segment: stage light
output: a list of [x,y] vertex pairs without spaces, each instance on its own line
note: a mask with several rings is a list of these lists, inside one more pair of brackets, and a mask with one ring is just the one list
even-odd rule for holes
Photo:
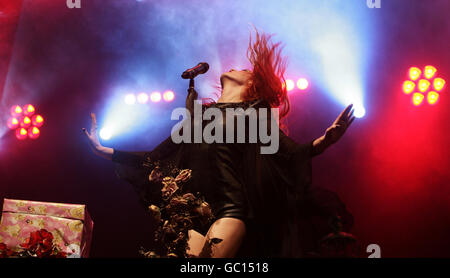
[[44,124],[44,120],[42,116],[36,113],[35,115],[36,109],[32,104],[27,104],[22,107],[18,105],[14,105],[11,109],[11,114],[18,115],[21,117],[10,117],[7,122],[7,125],[10,129],[15,130],[16,139],[23,140],[29,137],[32,139],[36,139],[40,136],[40,131],[38,127],[40,127]]
[[409,78],[414,81],[418,79],[421,75],[421,70],[419,68],[415,67],[411,67],[409,70]]
[[153,92],[150,96],[150,100],[153,102],[157,102],[161,101],[161,94],[158,92]]
[[28,104],[23,107],[23,112],[25,116],[31,116],[35,113],[35,109],[33,105],[29,104]]
[[409,80],[408,80],[403,83],[403,90],[405,94],[409,94],[413,91],[415,87],[415,83]]
[[427,96],[428,103],[432,105],[433,105],[437,102],[439,98],[439,94],[433,91],[430,91]]
[[413,98],[412,100],[414,105],[417,106],[421,104],[422,104],[424,97],[424,95],[420,93],[415,93],[413,94]]
[[309,84],[308,80],[305,78],[300,78],[299,80],[298,78],[297,85],[298,89],[302,90],[306,90],[308,88]]
[[163,99],[167,102],[169,102],[174,100],[174,92],[169,90],[169,91],[164,92],[163,97]]
[[32,124],[37,127],[41,127],[44,123],[44,120],[42,116],[37,114],[32,117]]
[[28,137],[31,139],[37,139],[40,135],[40,131],[36,126],[35,128],[34,126],[29,128],[27,134],[28,132]]
[[429,79],[433,78],[437,70],[435,67],[431,66],[426,66],[424,70],[424,74],[425,78]]
[[139,93],[137,97],[137,101],[140,103],[144,104],[148,102],[149,97],[147,96],[149,95],[143,92],[141,93]]
[[354,107],[354,111],[353,115],[357,118],[361,118],[365,116],[366,112],[365,108],[362,106],[356,106]]
[[30,127],[32,123],[31,119],[27,116],[23,117],[20,121],[20,126],[24,128],[26,128]]
[[[415,90],[417,90],[412,97],[412,103],[417,106],[422,104],[426,95],[428,103],[432,105],[437,103],[440,96],[437,92],[443,91],[445,84],[445,80],[439,77],[436,77],[437,73],[437,69],[433,66],[429,65],[424,67],[423,74],[424,78],[420,79],[419,78],[421,74],[419,67],[412,67],[408,70],[409,76],[411,80],[404,81],[402,86],[404,94],[409,94]],[[429,91],[428,95],[425,93]],[[412,80],[416,80],[415,82],[411,81]]]
[[17,128],[19,126],[19,122],[17,118],[13,117],[11,117],[10,119],[9,117],[7,124],[8,128],[12,129],[12,130]]
[[132,105],[136,103],[136,96],[133,94],[127,94],[124,99],[125,103],[129,105]]
[[444,88],[445,84],[445,80],[441,78],[435,78],[433,81],[433,86],[436,91],[440,91]]
[[16,138],[19,140],[23,140],[27,138],[27,130],[24,128],[17,128],[15,134],[16,132]]
[[101,138],[105,140],[109,140],[112,136],[112,133],[110,129],[108,128],[103,128],[101,129],[99,134]]
[[418,88],[420,92],[425,92],[429,89],[430,83],[429,81],[425,79],[420,79],[422,80],[419,80],[418,84]]
[[290,91],[294,89],[295,85],[294,81],[290,79],[286,79],[286,87],[287,91]]
[[13,107],[12,105],[11,111],[11,115],[14,117],[19,117],[21,116],[23,111],[21,107],[18,105],[14,105]]

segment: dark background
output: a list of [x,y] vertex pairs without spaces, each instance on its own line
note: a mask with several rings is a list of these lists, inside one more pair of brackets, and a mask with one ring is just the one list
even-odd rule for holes
[[[133,61],[165,84],[172,82],[173,91],[183,92],[188,84],[177,79],[179,74],[194,63],[183,56],[183,50],[167,49],[160,43],[148,48],[141,40],[142,30],[131,23],[145,16],[147,31],[145,41],[172,39],[176,32],[158,32],[158,17],[154,14],[154,21],[148,20],[147,13],[153,10],[152,2],[130,1],[119,6],[117,1],[82,1],[83,9],[67,10],[64,1],[0,1],[0,83],[2,102],[1,113],[6,114],[15,100],[35,103],[47,120],[39,140],[18,142],[11,132],[0,137],[0,199],[6,198],[86,204],[95,222],[91,257],[136,257],[140,246],[149,246],[151,242],[152,223],[130,186],[115,177],[112,163],[92,155],[81,131],[81,127],[89,127],[89,112],[101,111],[111,83],[121,81],[133,82],[125,62]],[[355,122],[342,140],[313,161],[313,184],[337,191],[355,218],[353,233],[359,238],[362,247],[372,243],[380,244],[382,257],[450,257],[450,251],[450,151],[449,144],[450,96],[447,88],[436,106],[424,105],[413,108],[408,97],[401,93],[401,85],[410,66],[435,65],[440,75],[449,82],[450,2],[444,1],[385,1],[381,9],[374,10],[377,38],[371,53],[372,59],[366,84],[366,105],[370,113]],[[301,143],[321,135],[342,108],[312,84],[309,94],[292,96],[294,108],[288,119],[291,136]],[[132,150],[150,149],[169,134],[170,124],[165,124],[157,130],[138,132],[130,138],[104,143],[109,146]],[[152,60],[168,55],[179,57],[179,64],[162,67]],[[182,93],[176,103],[164,105],[160,117],[168,118],[172,109],[183,102]],[[192,22],[193,30],[201,25],[197,22]],[[7,80],[7,74],[14,74],[14,78]]]

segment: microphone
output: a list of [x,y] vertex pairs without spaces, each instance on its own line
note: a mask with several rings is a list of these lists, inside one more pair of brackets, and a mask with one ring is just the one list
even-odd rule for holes
[[192,68],[186,70],[181,76],[184,79],[192,79],[196,77],[197,75],[206,73],[209,69],[209,67],[208,63],[204,62],[200,62],[198,65]]

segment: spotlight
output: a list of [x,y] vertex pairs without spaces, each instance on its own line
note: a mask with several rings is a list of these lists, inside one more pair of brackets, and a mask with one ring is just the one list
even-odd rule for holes
[[27,138],[27,130],[24,128],[17,128],[15,134],[16,132],[16,138],[19,140],[23,140]]
[[286,87],[287,91],[290,91],[294,89],[295,85],[294,81],[290,79],[287,79],[286,82]]
[[25,116],[31,116],[35,113],[35,109],[33,105],[29,104],[28,104],[23,107],[23,112]]
[[32,118],[32,124],[37,127],[41,127],[44,123],[44,120],[42,116],[40,115],[34,115]]
[[300,78],[299,80],[298,78],[297,85],[298,89],[302,90],[306,90],[308,88],[309,84],[308,80],[305,78]]
[[44,124],[44,120],[42,116],[36,113],[35,115],[36,109],[32,104],[28,104],[22,107],[18,105],[14,105],[11,109],[11,114],[17,116],[10,117],[7,122],[7,127],[15,131],[16,138],[20,140],[24,140],[28,137],[32,139],[37,139],[40,134],[39,126],[40,127]]
[[32,123],[31,119],[27,116],[23,117],[20,121],[20,126],[24,128],[26,128],[30,127]]
[[132,105],[136,103],[136,98],[134,94],[127,94],[124,99],[125,103],[129,105]]
[[404,81],[402,86],[404,94],[409,94],[413,92],[417,86],[418,92],[413,93],[412,97],[412,101],[413,105],[418,106],[422,104],[425,98],[425,94],[429,104],[432,105],[436,104],[440,96],[437,92],[441,92],[445,86],[445,80],[437,76],[436,78],[437,70],[434,66],[428,65],[423,68],[423,79],[419,79],[422,74],[422,71],[417,67],[412,67],[408,70],[408,74],[409,80]]
[[405,94],[409,94],[413,91],[415,87],[415,83],[409,80],[408,80],[403,83],[403,90]]
[[167,102],[169,102],[174,100],[174,92],[169,90],[169,91],[164,92],[163,97],[163,99]]
[[430,91],[427,96],[428,103],[432,105],[433,105],[437,102],[439,98],[439,94],[433,91]]
[[34,126],[29,128],[27,134],[28,132],[28,137],[31,139],[36,139],[38,138],[40,134],[40,130],[36,127]]
[[437,70],[435,67],[431,66],[426,66],[424,70],[424,74],[425,78],[429,79],[433,78],[433,77],[435,74]]
[[19,120],[18,122],[17,118],[11,117],[10,119],[9,117],[7,124],[8,128],[12,129],[12,130],[16,129],[19,125]]
[[441,78],[435,78],[433,82],[433,86],[436,91],[440,91],[444,88],[445,84],[445,80]]
[[413,103],[415,106],[419,106],[423,101],[424,97],[424,95],[420,93],[414,93],[413,96],[413,100],[412,98]]
[[108,128],[103,128],[101,129],[99,134],[101,138],[105,140],[109,140],[112,136],[112,133],[110,129]]
[[357,118],[361,118],[365,116],[366,112],[365,108],[362,106],[355,106],[354,111],[354,116]]
[[141,93],[139,93],[137,97],[137,101],[140,103],[144,104],[147,103],[149,98],[147,94],[143,92]]
[[161,94],[158,92],[153,92],[150,96],[150,100],[153,102],[157,102],[161,101]]
[[415,67],[411,67],[409,70],[409,78],[414,81],[418,79],[419,78],[421,74],[421,70],[419,68]]
[[428,89],[430,85],[430,82],[429,81],[425,79],[421,79],[420,81],[419,79],[418,87],[420,92],[426,92]]
[[12,105],[11,111],[11,115],[14,117],[19,117],[21,116],[23,111],[21,107],[18,105],[14,105],[13,107]]

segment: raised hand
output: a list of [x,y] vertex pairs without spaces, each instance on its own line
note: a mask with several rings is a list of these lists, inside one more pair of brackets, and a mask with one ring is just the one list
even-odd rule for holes
[[343,135],[349,126],[351,125],[355,118],[353,115],[354,110],[351,108],[353,108],[353,104],[351,104],[345,108],[340,114],[330,127],[326,130],[324,137],[325,143],[329,145],[336,143]]
[[316,139],[313,143],[314,153],[319,154],[323,152],[327,148],[331,145],[337,142],[343,135],[347,129],[355,119],[353,115],[353,103],[344,109],[330,127],[326,131],[324,135]]
[[111,160],[112,159],[113,149],[111,148],[105,147],[101,145],[98,135],[98,131],[97,130],[98,128],[96,119],[96,115],[93,113],[91,113],[91,126],[90,133],[85,129],[87,128],[82,128],[82,130],[88,139],[89,144],[91,148],[95,154],[107,159]]

